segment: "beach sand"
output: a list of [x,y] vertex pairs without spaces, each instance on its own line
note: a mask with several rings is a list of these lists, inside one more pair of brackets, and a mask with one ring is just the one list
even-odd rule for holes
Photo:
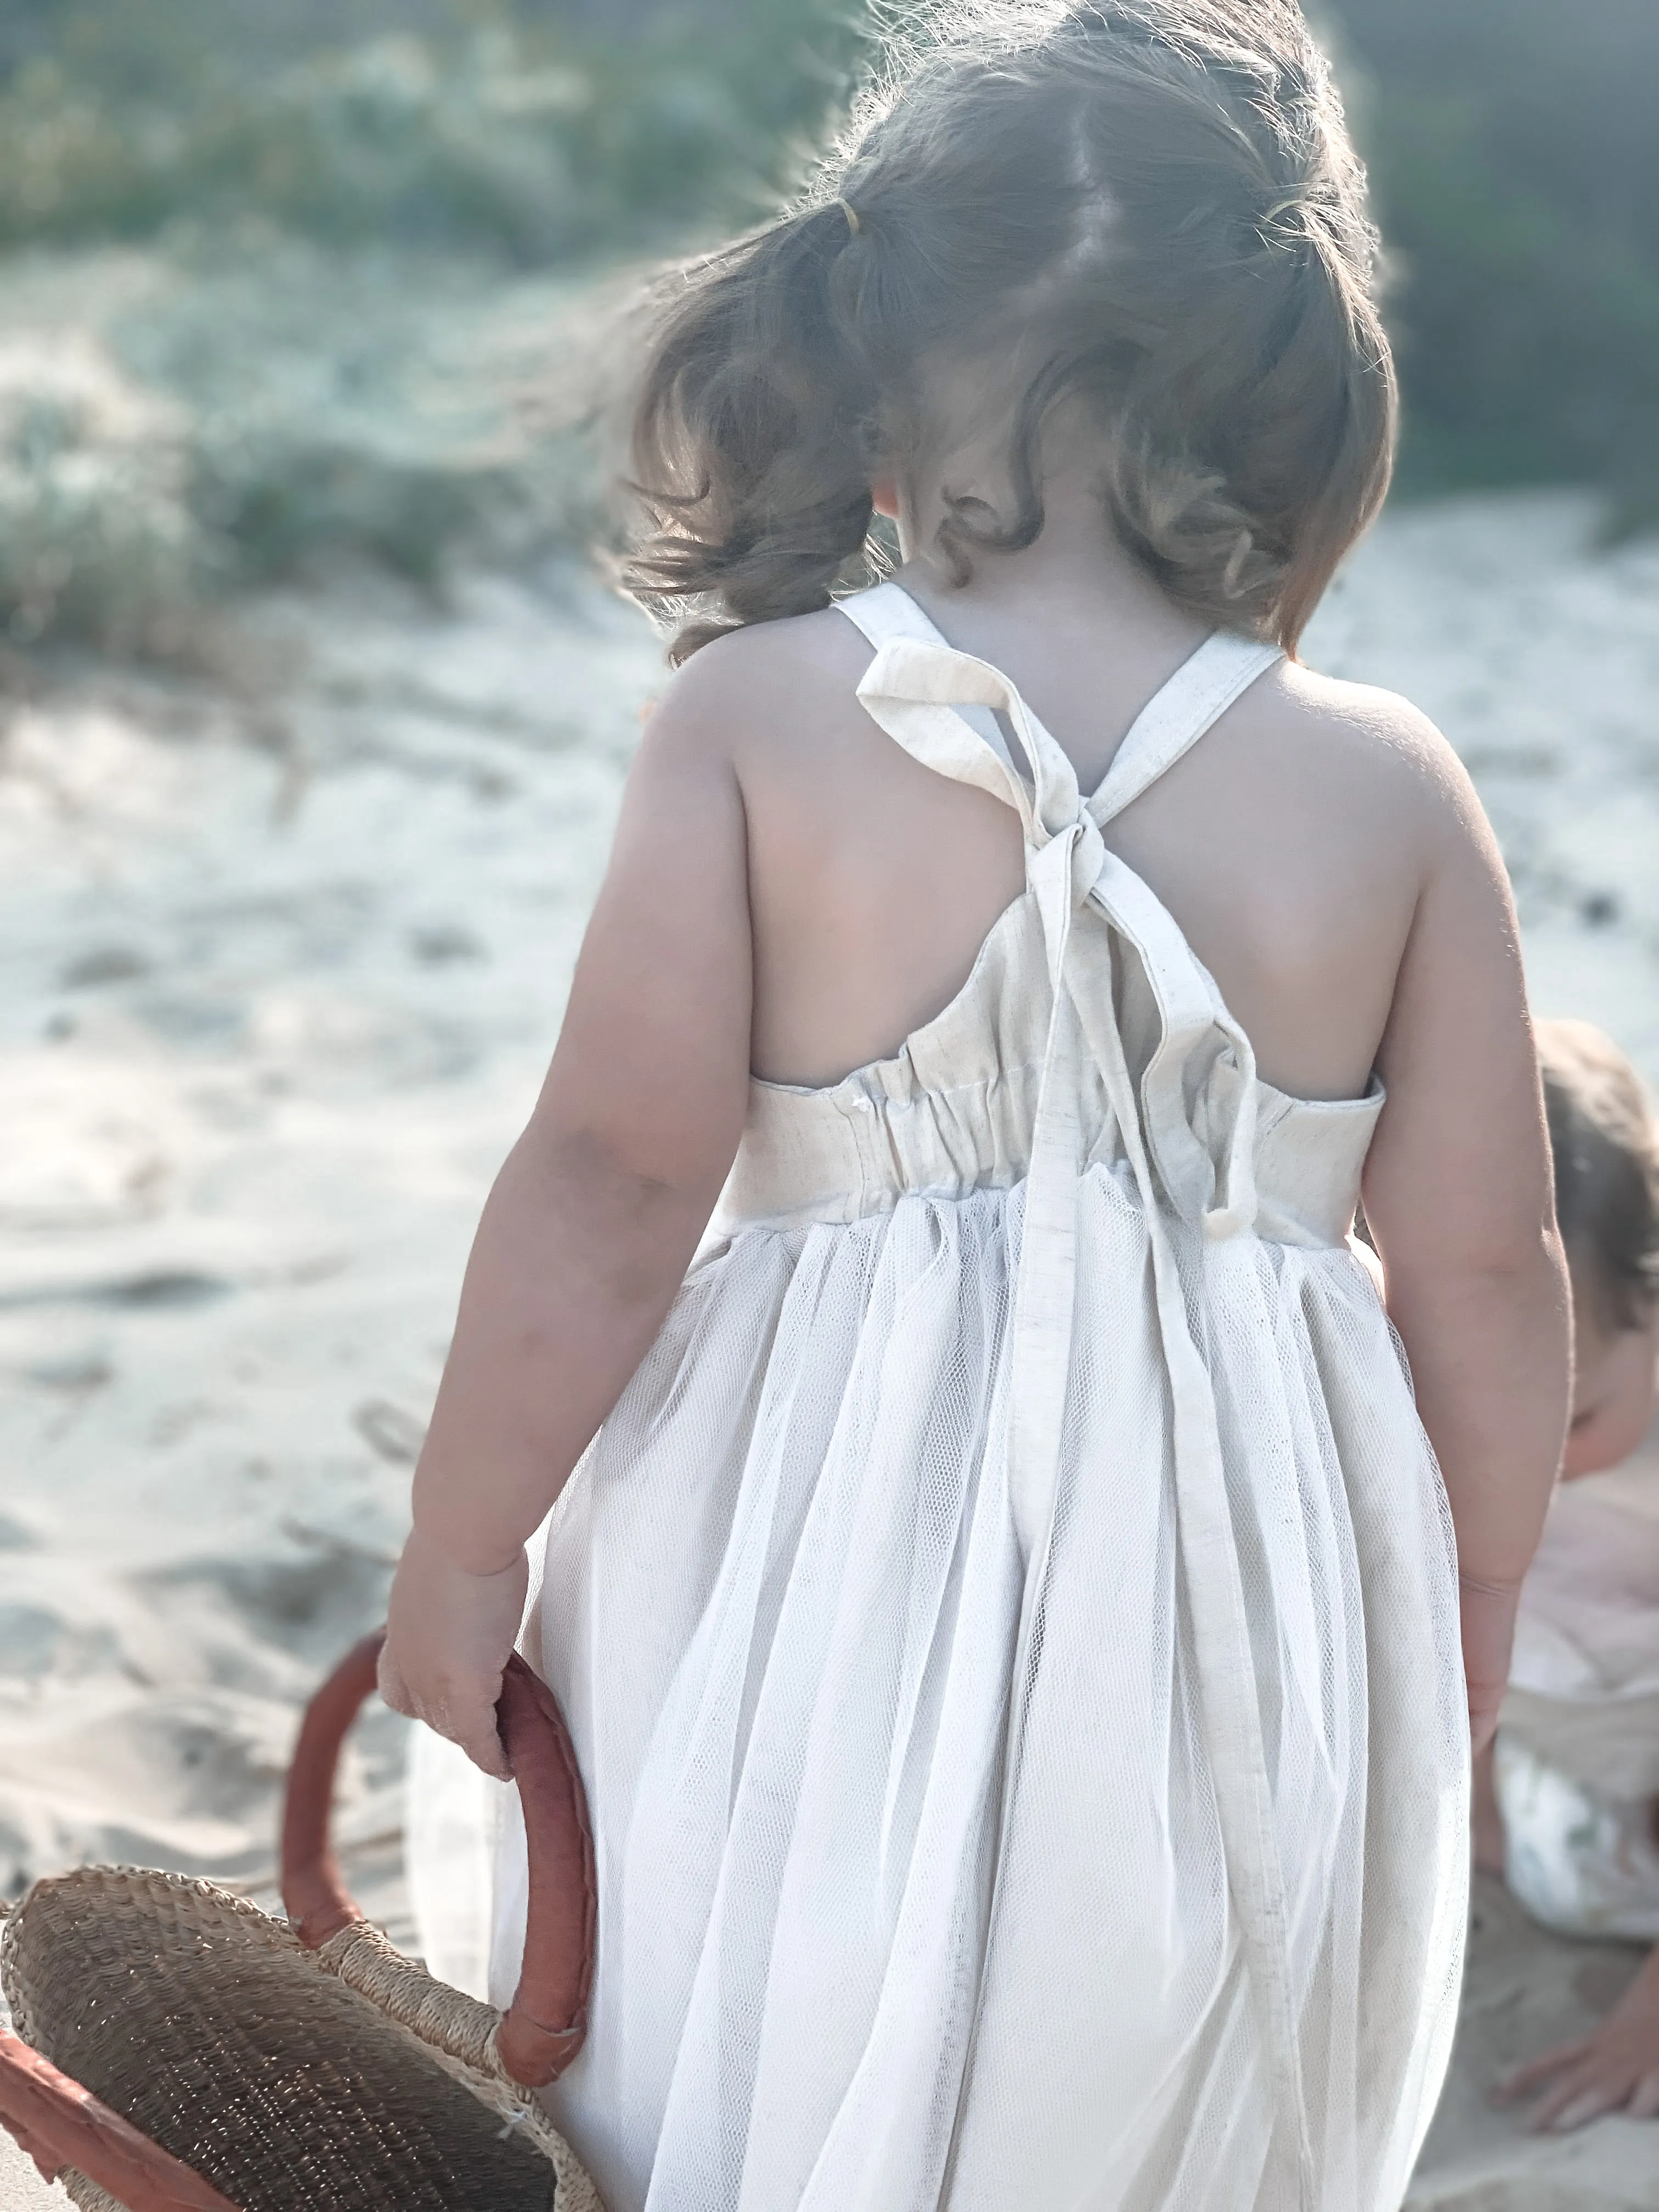
[[[0,1893],[84,1859],[137,1860],[205,1873],[271,1902],[275,1808],[300,1701],[330,1661],[379,1616],[472,1224],[490,1176],[526,1115],[549,1052],[643,703],[663,679],[657,643],[641,619],[574,569],[536,587],[477,575],[441,608],[362,576],[252,608],[225,679],[164,678],[89,666],[40,676],[7,704],[0,753]],[[1550,494],[1399,510],[1353,558],[1308,641],[1313,664],[1405,691],[1445,727],[1473,770],[1515,873],[1537,1008],[1600,1020],[1659,1079],[1659,548],[1595,552],[1590,502]],[[1483,2104],[1497,2045],[1470,2033],[1416,2202],[1476,2212],[1659,2203],[1659,2129],[1613,2122],[1540,2149]],[[1634,1962],[1631,1953],[1554,1945],[1487,1896],[1470,1996],[1534,2047]],[[403,1724],[383,1712],[360,1730],[339,1817],[348,1871],[368,1909],[408,1940],[398,1850]],[[0,2205],[32,2202],[0,2164]]]
[[73,2203],[61,2185],[47,2185],[10,2136],[0,2129],[0,2205],[7,2212],[61,2212]]

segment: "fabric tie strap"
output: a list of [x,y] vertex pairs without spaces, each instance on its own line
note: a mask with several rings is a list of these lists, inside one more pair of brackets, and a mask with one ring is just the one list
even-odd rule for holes
[[[1240,1565],[1210,1374],[1192,1335],[1168,1214],[1194,1221],[1211,1241],[1248,1234],[1256,1221],[1255,1054],[1171,918],[1144,882],[1105,848],[1101,827],[1160,774],[1276,658],[1277,650],[1229,638],[1212,639],[1130,733],[1099,793],[1085,805],[1070,760],[999,671],[928,637],[927,620],[895,586],[843,605],[879,647],[857,691],[871,717],[913,757],[945,775],[991,792],[1016,811],[1026,836],[1028,884],[1041,919],[1052,998],[1039,1083],[1011,1325],[1009,1500],[1028,1570],[1014,1680],[1024,1680],[1053,1530],[1075,1314],[1079,1188],[1085,1159],[1079,1107],[1091,1070],[1098,1076],[1141,1201],[1151,1251],[1156,1311],[1170,1380],[1178,1534],[1190,1608],[1200,1705],[1232,1895],[1275,2095],[1267,2203],[1314,2212],[1316,2195],[1302,2079],[1285,1894]],[[1136,1089],[1097,946],[1089,990],[1077,988],[1080,933],[1104,933],[1106,975],[1121,979],[1125,954],[1133,954],[1158,1001],[1161,1040]],[[1189,1121],[1188,1073],[1225,1054],[1237,1067],[1237,1102],[1218,1166]],[[958,708],[988,710],[1012,732],[1025,775],[964,720]],[[1017,1797],[1020,1748],[1015,1709],[1004,1819]],[[868,601],[896,599],[878,624]]]

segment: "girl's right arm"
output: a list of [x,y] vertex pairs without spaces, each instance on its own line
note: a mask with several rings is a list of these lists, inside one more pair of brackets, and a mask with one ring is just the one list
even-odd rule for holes
[[726,656],[712,648],[678,678],[650,722],[631,770],[609,870],[584,941],[556,1053],[539,1101],[489,1194],[465,1274],[454,1336],[413,1484],[413,1527],[392,1589],[380,1682],[389,1704],[458,1741],[486,1772],[507,1771],[494,1715],[503,1666],[519,1632],[528,1577],[525,1547],[659,1331],[709,1216],[738,1145],[748,1091],[751,968],[744,801],[726,740],[732,714]]
[[1534,1553],[1561,1457],[1571,1397],[1571,1310],[1567,1273],[1555,1222],[1547,1132],[1525,996],[1517,926],[1503,863],[1471,786],[1444,742],[1434,738],[1425,749],[1432,789],[1425,872],[1377,1066],[1389,1095],[1364,1177],[1365,1217],[1384,1266],[1388,1310],[1407,1352],[1421,1419],[1438,1459],[1455,1528],[1471,1726],[1477,1752],[1492,1738],[1505,1686],[1520,1584]]

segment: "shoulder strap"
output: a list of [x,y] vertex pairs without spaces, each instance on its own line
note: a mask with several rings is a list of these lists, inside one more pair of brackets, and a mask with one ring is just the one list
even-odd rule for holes
[[1208,638],[1143,708],[1123,740],[1103,781],[1088,803],[1090,814],[1101,827],[1126,808],[1194,745],[1259,677],[1284,657],[1280,647],[1218,630]]
[[887,642],[901,639],[942,646],[949,642],[914,599],[899,585],[890,580],[835,602],[839,611],[848,618],[878,650]]
[[[835,602],[838,608],[879,652],[888,643],[900,641],[933,645],[951,651],[949,642],[915,599],[896,582],[888,581]],[[969,702],[960,702],[954,709],[1014,775],[1021,772],[1020,763],[1014,759],[993,709]]]
[[[1284,657],[1280,647],[1218,630],[1207,638],[1144,707],[1122,741],[1102,783],[1088,803],[1088,812],[1102,827],[1138,798],[1202,737],[1256,678]],[[897,582],[887,581],[836,603],[878,652],[888,643],[902,641],[949,647],[949,642],[915,599]],[[994,714],[985,705],[962,702],[955,709],[1012,771],[1021,772]]]

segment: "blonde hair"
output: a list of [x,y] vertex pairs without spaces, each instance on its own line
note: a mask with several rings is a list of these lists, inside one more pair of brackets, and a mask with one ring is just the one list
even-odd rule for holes
[[1030,544],[1043,527],[1036,451],[1044,416],[1062,398],[1081,398],[1100,426],[1105,519],[1173,599],[1212,623],[1294,643],[1338,562],[1380,506],[1391,471],[1396,414],[1395,378],[1370,289],[1376,241],[1330,74],[1293,0],[977,0],[904,15],[839,144],[792,213],[674,274],[663,287],[635,416],[632,465],[648,526],[624,573],[632,592],[685,614],[675,659],[732,627],[816,609],[871,571],[871,471],[884,455],[915,450],[927,360],[1036,355],[1009,438],[1014,512],[996,516],[974,499],[951,502],[939,547],[961,581],[976,550]]
[[1659,1133],[1650,1102],[1633,1066],[1607,1035],[1585,1021],[1553,1020],[1538,1023],[1537,1036],[1555,1171],[1557,1218],[1570,1260],[1603,1326],[1617,1330],[1643,1327],[1651,1319],[1659,1299]]

